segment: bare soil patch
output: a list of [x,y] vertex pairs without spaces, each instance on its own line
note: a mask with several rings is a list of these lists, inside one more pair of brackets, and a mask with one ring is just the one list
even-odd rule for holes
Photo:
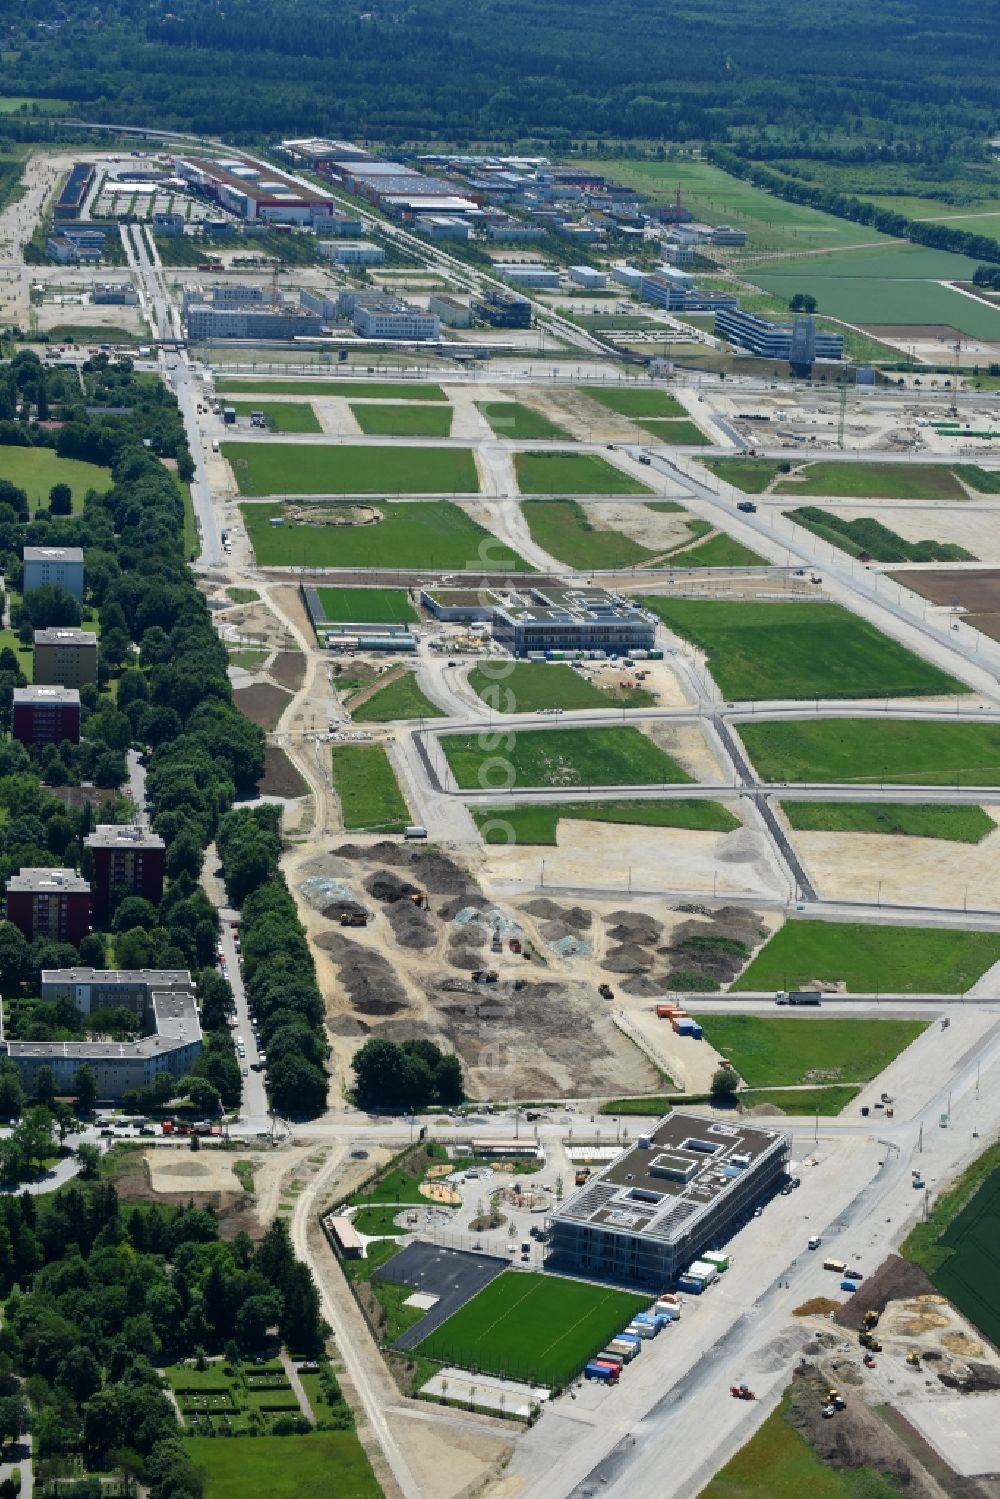
[[302,653],[297,651],[279,651],[268,670],[268,675],[281,686],[292,692],[299,691],[305,679],[305,659]]
[[925,1499],[938,1499],[940,1491],[926,1475],[899,1440],[861,1400],[854,1399],[832,1420],[823,1419],[822,1412],[828,1380],[813,1364],[802,1364],[796,1372],[792,1385],[787,1419],[808,1442],[823,1463],[838,1469],[872,1468],[893,1479],[909,1494]]
[[963,610],[962,621],[993,639],[1000,639],[1000,569],[926,570],[922,569],[888,573],[893,580],[939,606],[957,606]]
[[245,688],[235,690],[233,694],[234,701],[239,710],[251,721],[266,731],[273,730],[293,695],[281,688],[268,683],[261,682]]
[[264,757],[264,773],[258,784],[258,790],[261,795],[292,799],[305,795],[309,789],[299,772],[283,749],[273,746],[265,746]]
[[894,1253],[888,1257],[878,1269],[861,1283],[858,1289],[839,1310],[835,1320],[841,1325],[856,1331],[860,1330],[866,1312],[873,1310],[881,1314],[890,1301],[898,1301],[935,1293],[933,1284],[923,1271]]

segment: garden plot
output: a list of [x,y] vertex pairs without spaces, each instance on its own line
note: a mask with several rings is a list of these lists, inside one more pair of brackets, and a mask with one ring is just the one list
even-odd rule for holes
[[1000,826],[975,845],[932,838],[854,833],[796,831],[791,834],[796,848],[823,899],[880,900],[886,903],[957,908],[968,907],[1000,909]]

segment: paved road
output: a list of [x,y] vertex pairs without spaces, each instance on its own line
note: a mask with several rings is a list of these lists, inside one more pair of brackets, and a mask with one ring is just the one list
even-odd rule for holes
[[247,1070],[247,1076],[242,1079],[243,1088],[239,1122],[244,1129],[254,1132],[270,1129],[271,1123],[263,1075],[253,1069],[259,1062],[259,1053],[254,1038],[236,945],[239,912],[223,907],[219,912],[221,926],[219,944],[222,950],[235,1005],[234,1044],[237,1037],[242,1037],[246,1048],[246,1058],[239,1065]]

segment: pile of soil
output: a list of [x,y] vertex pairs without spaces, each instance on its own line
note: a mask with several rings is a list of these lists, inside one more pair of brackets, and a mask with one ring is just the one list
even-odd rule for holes
[[621,982],[620,986],[623,993],[642,998],[652,998],[664,993],[667,988],[667,974],[656,975],[640,973],[625,978]]
[[371,1031],[371,1027],[356,1017],[343,1014],[338,1014],[328,1018],[327,1027],[332,1034],[349,1038],[357,1038],[369,1035]]
[[317,945],[329,954],[339,967],[339,977],[355,1009],[365,1014],[376,1016],[390,1016],[408,1007],[408,998],[391,965],[380,953],[350,940],[337,931],[320,934],[316,939]]
[[326,918],[337,924],[342,915],[352,916],[357,915],[370,916],[369,909],[358,902],[350,899],[338,899],[324,907],[321,914]]
[[483,951],[487,944],[487,936],[484,929],[474,924],[453,933],[448,940],[447,957],[450,965],[461,970],[471,970],[482,966],[484,956]]
[[654,945],[663,935],[663,925],[647,914],[620,910],[610,913],[606,918],[609,940],[626,945]]
[[935,1288],[923,1271],[898,1255],[889,1256],[877,1270],[860,1283],[858,1289],[839,1310],[835,1319],[841,1326],[860,1331],[865,1312],[872,1310],[882,1313],[888,1302],[908,1299],[921,1295],[935,1294]]
[[969,1362],[963,1375],[955,1370],[938,1372],[938,1378],[944,1386],[957,1392],[967,1394],[992,1392],[1000,1388],[1000,1372],[992,1366],[978,1362]]
[[655,957],[640,946],[634,945],[623,945],[608,950],[601,965],[604,971],[621,974],[646,974],[655,966]]
[[593,918],[592,913],[579,906],[565,907],[550,899],[542,897],[525,904],[524,911],[540,921],[557,923],[561,929],[568,929],[579,932],[588,930],[592,924]]
[[[719,985],[731,982],[743,969],[755,948],[767,935],[756,912],[739,907],[726,906],[713,913],[708,921],[689,921],[680,924],[668,945],[657,949],[660,955],[670,960],[672,973],[696,974]],[[676,987],[668,979],[667,987]]]
[[476,887],[469,886],[466,890],[444,901],[437,909],[438,916],[445,921],[453,921],[461,910],[471,907],[477,910],[482,911],[488,908],[490,904],[485,897],[481,895]]
[[792,1315],[798,1317],[821,1315],[825,1316],[839,1311],[842,1303],[821,1296],[811,1298],[793,1310]]
[[829,1382],[812,1364],[802,1364],[797,1370],[790,1389],[790,1400],[786,1418],[811,1446],[822,1463],[836,1469],[872,1468],[897,1482],[906,1492],[921,1496],[929,1494],[921,1471],[901,1442],[861,1399],[854,1399],[830,1421],[821,1415]]
[[379,870],[364,881],[364,887],[373,898],[384,904],[391,905],[406,900],[408,904],[410,895],[419,893],[419,887],[404,880],[388,870]]
[[402,947],[418,950],[424,950],[434,947],[437,941],[437,935],[434,922],[426,910],[415,905],[408,901],[388,904],[386,912],[396,940]]

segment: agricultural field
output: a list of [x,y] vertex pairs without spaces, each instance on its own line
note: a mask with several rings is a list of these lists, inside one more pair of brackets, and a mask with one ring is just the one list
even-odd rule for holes
[[522,512],[533,541],[551,556],[581,571],[603,568],[627,567],[650,560],[657,554],[621,532],[593,526],[587,517],[586,508],[574,499],[560,500],[528,500],[522,506]]
[[783,469],[781,460],[734,457],[712,457],[699,460],[720,479],[748,494],[762,494]]
[[968,497],[947,464],[856,462],[832,460],[808,463],[794,476],[780,478],[774,487],[774,494],[785,495],[802,494],[820,496],[841,496],[868,499],[964,500]]
[[497,437],[513,440],[530,440],[553,439],[572,441],[571,435],[541,413],[517,401],[476,402],[477,408]]
[[330,1499],[332,1475],[336,1475],[334,1488],[338,1499],[379,1499],[382,1493],[360,1441],[353,1431],[319,1431],[297,1437],[211,1438],[190,1438],[185,1444],[195,1464],[205,1477],[204,1499],[246,1499],[250,1473],[254,1499]]
[[782,803],[782,810],[791,827],[800,831],[835,832],[916,837],[977,844],[996,829],[997,825],[981,807],[938,803],[923,804],[870,802],[859,803],[788,801]]
[[326,618],[329,622],[360,623],[416,623],[419,616],[405,589],[354,588],[346,587],[320,587],[316,591]]
[[724,833],[732,831],[741,824],[721,803],[701,799],[656,801],[640,800],[508,805],[470,809],[486,845],[505,845],[556,846],[559,821],[572,820]]
[[381,688],[355,709],[349,701],[347,705],[354,723],[383,723],[402,720],[443,717],[443,711],[426,696],[417,684],[414,673],[407,672]]
[[342,809],[345,831],[401,832],[412,821],[386,750],[379,744],[348,744],[333,745],[331,752],[333,781]]
[[346,444],[307,445],[247,443],[223,442],[221,451],[231,465],[241,496],[332,494],[390,494],[479,493],[479,484],[474,455],[469,448],[416,448],[392,445],[369,447]]
[[322,429],[312,405],[307,402],[270,402],[236,401],[231,403],[239,417],[249,417],[254,410],[263,412],[268,430],[278,433],[320,433]]
[[448,398],[440,385],[411,382],[353,381],[338,378],[322,379],[269,379],[253,378],[220,378],[214,383],[218,393],[238,395],[242,393],[255,394],[323,396],[348,399],[438,402],[446,402]]
[[861,1084],[875,1077],[925,1030],[927,1022],[891,1019],[821,1019],[808,1016],[765,1018],[747,1015],[724,1015],[712,1011],[696,1016],[710,1044],[731,1061],[735,1069],[749,1086],[757,1088],[790,1087],[813,1083]]
[[844,985],[847,992],[957,994],[965,992],[1000,956],[1000,933],[934,928],[871,926],[861,924],[798,920],[788,922],[769,940],[732,987],[732,992],[793,990],[815,982]]
[[673,446],[709,446],[712,440],[692,421],[687,419],[643,419],[637,423],[644,431],[648,432],[657,443]]
[[1000,786],[1000,726],[983,723],[934,723],[900,720],[846,719],[743,723],[738,731],[761,779],[772,781],[856,784]]
[[879,562],[948,562],[977,560],[960,545],[949,543],[940,543],[932,540],[908,541],[871,516],[848,520],[835,513],[815,507],[802,507],[785,512],[786,517],[853,557],[868,556]]
[[25,112],[32,114],[63,114],[73,107],[68,101],[59,99],[24,96],[2,96],[0,100],[0,114],[11,114]]
[[453,411],[450,405],[395,404],[374,402],[359,403],[351,402],[350,410],[365,435],[448,437],[451,433]]
[[652,493],[649,487],[595,454],[527,452],[515,454],[515,471],[520,492],[524,495],[564,494],[569,495],[608,495]]
[[648,1307],[649,1298],[550,1275],[506,1270],[419,1345],[418,1353],[443,1362],[560,1389],[579,1373],[586,1362],[631,1321],[635,1313]]
[[281,526],[271,526],[271,519],[286,514],[281,503],[241,505],[240,510],[257,563],[262,566],[398,568],[426,567],[456,571],[470,569],[533,571],[526,562],[450,502],[441,500],[418,504],[388,501],[378,503],[382,519],[372,525],[328,526],[286,521]]
[[50,489],[57,483],[69,484],[72,492],[73,513],[82,511],[85,494],[91,489],[103,493],[112,487],[112,481],[110,469],[83,461],[59,457],[51,448],[2,446],[0,450],[0,479],[6,480],[26,492],[30,508],[48,507]]
[[593,685],[571,666],[561,663],[522,662],[509,665],[500,678],[494,672],[476,668],[469,675],[469,686],[498,713],[524,713],[552,707],[567,709],[605,708],[646,706],[655,702],[655,696],[641,688],[628,689],[612,695]]
[[917,1225],[902,1246],[902,1253],[929,1274],[936,1287],[994,1344],[1000,1342],[1000,1277],[997,1257],[1000,1229],[1000,1147],[992,1145],[947,1189],[938,1195],[927,1220]]
[[654,199],[671,200],[678,187],[695,218],[715,223],[724,222],[748,231],[753,249],[804,250],[831,249],[857,243],[859,236],[869,242],[884,239],[877,232],[802,205],[785,202],[705,162],[682,158],[663,161],[579,161],[574,157],[574,166],[593,169],[611,180],[650,194]]
[[639,386],[633,387],[624,386],[606,388],[586,387],[585,395],[617,414],[632,418],[684,418],[688,416],[686,408],[673,396],[660,388]]
[[681,784],[692,779],[673,759],[633,726],[608,728],[533,730],[518,731],[509,754],[505,750],[502,785],[493,778],[498,765],[497,751],[484,749],[481,735],[444,734],[439,741],[460,788],[507,791],[517,785],[526,788]]
[[648,596],[639,601],[673,630],[706,652],[710,671],[724,696],[730,700],[910,696],[960,692],[965,689],[946,673],[902,647],[838,605],[821,603],[761,603],[685,600]]

